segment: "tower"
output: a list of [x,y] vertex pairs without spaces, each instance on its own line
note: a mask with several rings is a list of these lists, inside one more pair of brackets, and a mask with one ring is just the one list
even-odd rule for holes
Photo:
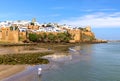
[[32,21],[32,23],[36,22],[36,18],[33,18]]

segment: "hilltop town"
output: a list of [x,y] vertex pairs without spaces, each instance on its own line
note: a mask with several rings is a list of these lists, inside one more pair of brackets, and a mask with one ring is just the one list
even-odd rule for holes
[[[33,19],[31,20],[33,21],[26,21],[22,20],[14,21],[8,21],[0,22],[0,42],[5,42],[16,43],[27,42],[31,41],[30,36],[30,34],[42,35],[46,34],[47,37],[49,34],[52,35],[57,35],[61,33],[66,33],[66,32],[71,36],[70,39],[69,38],[67,42],[73,43],[78,42],[97,42],[98,40],[97,41],[94,34],[91,30],[91,27],[90,26],[82,27],[74,27],[67,25],[63,24],[65,25],[60,25],[56,23],[52,23],[42,24],[38,23],[35,18]],[[50,37],[54,38],[53,36]],[[101,42],[101,41],[102,40],[98,41]],[[37,42],[35,41],[34,41],[32,42]],[[63,40],[65,40],[64,38]]]

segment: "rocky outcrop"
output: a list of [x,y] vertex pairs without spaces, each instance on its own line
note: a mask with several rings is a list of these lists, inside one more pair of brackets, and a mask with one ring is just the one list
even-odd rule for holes
[[74,42],[89,42],[93,40],[95,40],[95,36],[93,32],[91,32],[91,28],[92,27],[88,26],[85,28],[76,29],[68,30],[68,31],[72,36],[72,40],[69,41],[73,43]]

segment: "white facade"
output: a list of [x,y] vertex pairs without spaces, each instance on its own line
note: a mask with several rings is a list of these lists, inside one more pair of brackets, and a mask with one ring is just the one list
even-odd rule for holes
[[[34,22],[35,25],[40,26],[40,28],[37,30],[30,30],[33,32],[66,32],[67,30],[65,29],[77,29],[77,27],[73,27],[69,25],[59,25],[55,23],[53,23],[49,24],[53,27],[46,27],[46,26],[47,24],[41,24],[37,22]],[[30,25],[31,21],[19,20],[17,21],[6,21],[0,22],[0,27],[7,27],[14,26],[12,25],[18,26],[18,27],[20,31],[20,32],[25,31],[27,31],[27,26]],[[44,25],[45,27],[42,27]]]

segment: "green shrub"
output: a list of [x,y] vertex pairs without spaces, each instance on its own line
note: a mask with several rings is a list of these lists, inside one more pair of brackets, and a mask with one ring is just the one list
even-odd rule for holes
[[33,42],[37,42],[38,39],[37,34],[34,33],[30,33],[29,36],[29,40]]
[[58,42],[66,42],[64,43],[70,42],[68,41],[72,39],[72,35],[67,32],[62,32],[64,33],[58,33],[57,35],[52,33],[47,34],[45,33],[41,34],[31,33],[29,35],[29,40],[33,42],[49,42],[53,43]]
[[46,59],[41,58],[41,57],[52,53],[45,52],[47,53],[40,53],[26,54],[10,54],[4,55],[0,55],[0,64],[11,64],[9,65],[13,64],[11,65],[20,64],[46,64],[50,62]]

